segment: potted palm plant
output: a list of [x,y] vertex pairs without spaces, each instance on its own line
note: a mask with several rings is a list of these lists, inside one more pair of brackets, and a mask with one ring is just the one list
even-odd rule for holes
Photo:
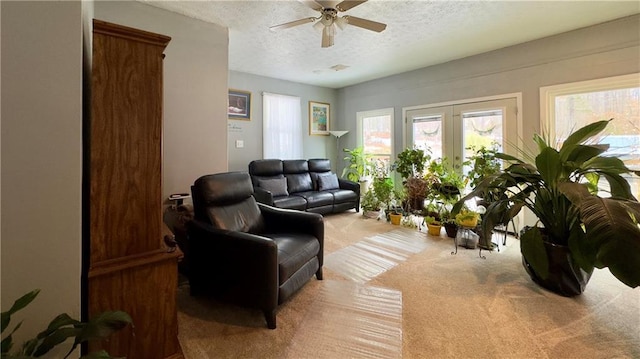
[[[482,223],[483,237],[488,240],[491,229],[496,225],[514,217],[524,206],[532,211],[539,223],[533,227],[525,227],[521,232],[520,242],[524,268],[535,282],[548,289],[565,296],[573,296],[583,292],[594,268],[608,268],[615,277],[633,289],[640,284],[640,206],[630,191],[630,187],[623,175],[634,174],[619,158],[606,156],[606,146],[594,144],[594,137],[605,129],[610,121],[599,121],[583,127],[572,133],[557,150],[548,139],[535,134],[534,139],[538,147],[538,153],[529,161],[499,152],[495,156],[510,164],[503,171],[486,177],[466,196],[455,205],[454,211],[460,210],[466,200],[476,197],[481,197],[488,192],[503,193],[487,207]],[[597,195],[599,179],[607,180],[611,197],[603,198]],[[489,248],[491,243],[483,243]]]

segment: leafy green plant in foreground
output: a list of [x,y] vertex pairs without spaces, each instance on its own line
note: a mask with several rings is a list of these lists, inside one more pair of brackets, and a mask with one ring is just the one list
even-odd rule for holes
[[[41,357],[55,347],[70,338],[74,338],[73,345],[64,358],[69,357],[79,344],[91,340],[104,338],[132,323],[130,316],[126,313],[121,311],[110,311],[104,312],[86,322],[81,322],[72,318],[66,313],[60,314],[49,323],[48,327],[34,338],[26,341],[19,350],[11,352],[13,348],[13,335],[20,327],[22,322],[18,323],[9,334],[4,334],[11,321],[11,316],[31,303],[41,291],[36,289],[17,299],[9,310],[1,313],[1,331],[2,335],[1,350],[1,357],[17,359]],[[105,350],[80,357],[83,359],[112,358]]]
[[[628,180],[622,175],[640,175],[640,171],[631,171],[619,158],[605,155],[606,146],[592,144],[593,138],[604,130],[610,121],[599,121],[585,126],[575,131],[556,149],[550,140],[534,134],[534,140],[538,146],[538,152],[532,156],[532,160],[522,159],[503,153],[496,153],[495,157],[509,164],[501,171],[484,177],[471,192],[457,202],[452,212],[457,213],[467,200],[477,197],[484,198],[488,193],[499,194],[493,198],[482,218],[485,247],[491,248],[491,232],[496,225],[505,224],[517,215],[522,208],[528,208],[538,219],[538,225],[525,230],[520,239],[521,251],[528,254],[527,261],[540,277],[547,278],[549,271],[549,260],[546,255],[545,242],[569,247],[571,258],[586,272],[592,272],[594,268],[608,268],[615,277],[628,286],[634,288],[640,285],[640,205],[631,192]],[[598,192],[599,179],[608,185],[609,197],[599,197]]]

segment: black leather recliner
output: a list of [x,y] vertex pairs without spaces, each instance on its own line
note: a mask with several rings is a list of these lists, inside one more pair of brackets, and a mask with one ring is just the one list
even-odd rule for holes
[[191,295],[209,294],[263,310],[269,329],[276,328],[276,308],[300,288],[314,275],[321,281],[322,277],[324,234],[324,219],[320,214],[275,208],[256,202],[253,196],[253,188],[248,172],[230,172],[203,176],[196,180],[192,188],[195,219],[189,223],[190,266],[189,275]]

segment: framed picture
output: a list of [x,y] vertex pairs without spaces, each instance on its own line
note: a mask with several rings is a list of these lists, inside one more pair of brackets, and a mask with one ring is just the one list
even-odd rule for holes
[[310,135],[329,135],[330,115],[330,104],[312,101],[309,101],[309,131]]
[[249,121],[251,112],[251,92],[229,89],[228,94],[228,118],[232,120],[245,120]]

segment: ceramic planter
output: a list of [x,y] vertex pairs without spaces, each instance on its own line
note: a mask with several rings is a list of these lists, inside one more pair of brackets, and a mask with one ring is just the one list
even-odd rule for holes
[[399,225],[401,221],[402,217],[402,214],[396,214],[392,213],[388,216],[390,216],[390,220],[391,224],[395,225]]
[[466,219],[462,221],[459,222],[459,225],[463,227],[471,228],[475,228],[477,226],[478,222],[478,217],[471,219]]
[[549,274],[546,279],[538,275],[526,259],[531,255],[521,248],[523,266],[533,281],[544,288],[561,295],[569,297],[579,295],[584,291],[589,280],[593,272],[593,268],[589,271],[584,271],[573,259],[568,246],[558,245],[544,240],[544,245],[549,263]]
[[451,238],[455,238],[457,234],[458,230],[458,225],[452,222],[445,222],[444,225],[445,230],[448,237]]
[[369,218],[375,219],[379,217],[380,215],[380,211],[363,210],[363,215],[364,217]]
[[442,226],[439,223],[438,225],[432,224],[427,224],[428,230],[428,234],[434,236],[440,236]]

